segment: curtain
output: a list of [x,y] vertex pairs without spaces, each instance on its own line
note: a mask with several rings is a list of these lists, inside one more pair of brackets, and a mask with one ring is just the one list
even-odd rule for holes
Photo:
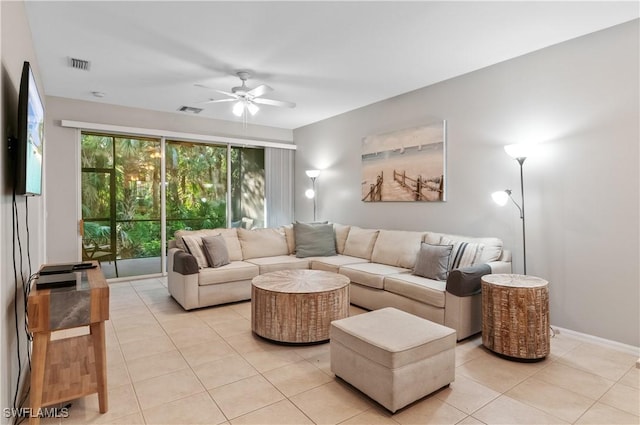
[[289,224],[293,221],[294,213],[294,202],[293,198],[294,192],[294,150],[274,148],[265,148],[265,162],[267,217],[267,227],[277,227],[283,225]]

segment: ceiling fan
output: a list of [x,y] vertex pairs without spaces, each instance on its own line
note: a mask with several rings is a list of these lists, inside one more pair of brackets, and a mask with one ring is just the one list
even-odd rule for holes
[[238,71],[236,74],[242,82],[241,86],[232,87],[231,92],[216,89],[196,83],[196,86],[212,90],[227,96],[229,98],[217,99],[212,99],[203,103],[207,104],[209,103],[236,102],[233,107],[233,114],[239,117],[245,115],[247,111],[254,116],[259,110],[259,105],[266,105],[280,107],[294,108],[296,104],[292,102],[263,98],[261,96],[272,91],[272,88],[263,84],[252,89],[246,86],[246,82],[251,76],[248,71]]

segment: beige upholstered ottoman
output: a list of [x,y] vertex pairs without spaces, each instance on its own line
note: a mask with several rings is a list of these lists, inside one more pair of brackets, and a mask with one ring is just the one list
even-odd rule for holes
[[360,390],[392,412],[397,410],[449,384],[454,381],[456,333],[453,329],[440,325],[394,308],[385,308],[332,322],[330,332],[330,353],[331,369],[336,375]]

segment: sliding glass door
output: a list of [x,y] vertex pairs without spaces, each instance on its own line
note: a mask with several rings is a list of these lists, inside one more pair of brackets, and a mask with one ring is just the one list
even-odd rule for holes
[[[151,139],[89,133],[82,133],[81,141],[83,260],[96,260],[100,262],[107,278],[147,275],[162,273],[161,259],[167,240],[172,239],[176,230],[224,227],[243,227],[248,229],[265,226],[265,168],[264,149],[232,146],[227,145]],[[164,150],[164,186],[166,237],[162,237],[162,154]]]
[[160,155],[160,140],[83,133],[81,143],[82,189],[82,242],[83,260],[96,260],[100,262],[107,278],[152,274],[161,272],[161,250]]

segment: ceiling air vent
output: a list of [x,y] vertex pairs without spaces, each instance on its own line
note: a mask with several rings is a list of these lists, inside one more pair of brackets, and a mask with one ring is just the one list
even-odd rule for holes
[[86,60],[75,58],[71,58],[70,56],[69,61],[69,66],[75,69],[83,70],[88,71],[90,67],[90,62]]
[[178,110],[178,111],[191,113],[196,114],[200,113],[204,109],[200,108],[193,107],[187,106],[181,106]]

